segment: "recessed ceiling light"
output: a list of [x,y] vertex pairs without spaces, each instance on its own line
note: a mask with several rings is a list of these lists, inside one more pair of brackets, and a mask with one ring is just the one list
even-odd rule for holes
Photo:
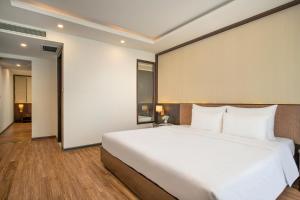
[[21,65],[20,64],[16,64],[17,67],[21,67]]
[[120,43],[123,44],[125,43],[125,40],[121,40]]
[[57,27],[61,29],[64,28],[63,24],[58,24]]
[[20,46],[23,47],[27,47],[27,44],[25,43],[21,43]]

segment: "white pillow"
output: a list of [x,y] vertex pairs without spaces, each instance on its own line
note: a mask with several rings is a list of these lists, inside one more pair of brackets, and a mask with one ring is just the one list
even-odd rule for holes
[[268,120],[267,138],[269,139],[273,139],[275,138],[274,133],[274,124],[277,105],[271,105],[273,106],[269,106],[261,108],[244,108],[229,106],[227,106],[227,113],[237,114],[248,115],[264,115],[269,117]]
[[226,111],[227,106],[219,106],[215,107],[201,106],[194,104],[193,105],[193,111],[194,109],[202,112],[217,113],[225,113]]
[[226,134],[237,135],[243,137],[254,138],[262,140],[264,140],[268,138],[268,130],[269,116],[264,114],[258,115],[254,115],[230,113],[225,113],[223,119],[223,133]]
[[222,121],[223,113],[219,112],[220,113],[205,112],[193,111],[192,115],[192,120],[191,127],[194,128],[201,130],[210,131],[221,133],[222,125]]
[[192,115],[192,120],[191,127],[194,128],[198,129],[203,130],[218,132],[220,133],[222,128],[222,121],[223,115],[226,111],[226,106],[216,107],[208,107],[200,106],[193,104]]

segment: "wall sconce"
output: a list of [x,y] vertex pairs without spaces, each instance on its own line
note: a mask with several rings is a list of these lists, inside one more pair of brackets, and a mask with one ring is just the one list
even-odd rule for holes
[[18,104],[19,111],[21,114],[22,112],[23,114],[24,104]]

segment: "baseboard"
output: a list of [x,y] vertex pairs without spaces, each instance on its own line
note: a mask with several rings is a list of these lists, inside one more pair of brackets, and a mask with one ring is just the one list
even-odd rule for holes
[[4,130],[0,132],[0,136],[2,134],[13,125],[14,122],[11,122]]
[[100,145],[98,146],[102,145],[101,141],[100,143],[96,143],[87,145],[83,145],[74,147],[65,148],[63,149],[64,151],[75,150],[77,149],[91,147],[96,146]]
[[56,136],[54,135],[50,136],[48,136],[38,137],[32,138],[32,140],[36,140],[47,139],[56,138]]

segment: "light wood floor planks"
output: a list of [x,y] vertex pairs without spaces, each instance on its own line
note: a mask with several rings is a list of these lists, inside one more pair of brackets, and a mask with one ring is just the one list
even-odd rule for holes
[[[51,199],[137,199],[121,182],[105,169],[100,160],[100,154],[99,147],[89,147],[65,152],[61,151],[55,139],[44,139],[31,141],[30,124],[14,124],[7,132],[0,136],[0,199],[25,200],[29,200],[40,199],[44,200]],[[279,198],[281,200],[300,200],[300,192],[292,188],[287,188]]]

